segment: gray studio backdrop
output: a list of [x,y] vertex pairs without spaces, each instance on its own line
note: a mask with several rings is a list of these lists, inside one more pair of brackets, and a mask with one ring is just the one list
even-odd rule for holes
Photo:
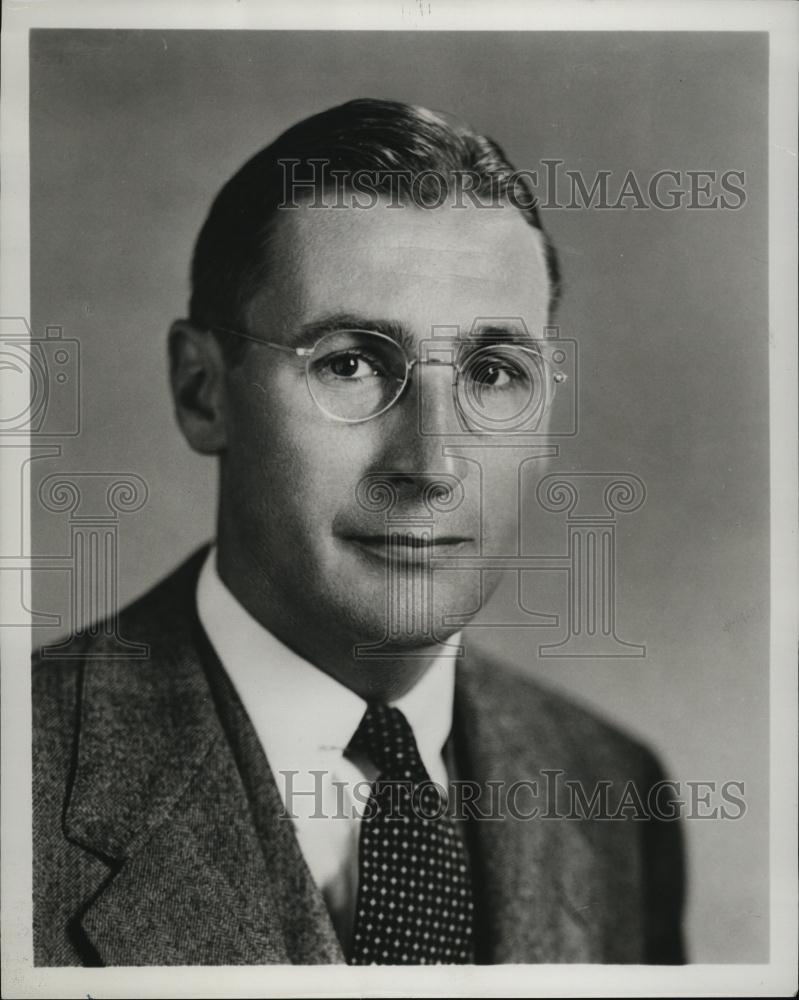
[[[33,459],[33,543],[36,554],[59,557],[34,580],[34,608],[61,621],[37,632],[37,641],[52,641],[72,628],[68,560],[77,530],[69,499],[46,510],[35,491],[52,473],[126,473],[146,482],[147,498],[139,510],[117,512],[120,603],[140,593],[213,533],[215,466],[187,450],[173,420],[167,385],[165,335],[170,319],[186,313],[188,264],[192,243],[215,191],[246,158],[300,117],[357,96],[386,97],[452,111],[498,140],[517,165],[540,170],[548,157],[591,178],[610,170],[612,192],[630,169],[645,182],[660,170],[689,170],[744,171],[746,202],[737,210],[544,208],[543,217],[561,252],[565,287],[557,324],[580,345],[579,435],[564,442],[549,471],[630,472],[646,485],[646,501],[634,514],[617,516],[616,615],[619,638],[646,645],[644,658],[539,659],[538,642],[556,642],[563,631],[517,627],[477,629],[470,636],[525,671],[544,677],[655,746],[674,781],[743,781],[747,813],[737,820],[696,818],[685,824],[689,851],[688,943],[693,961],[764,961],[768,954],[768,345],[766,181],[768,52],[765,34],[478,33],[33,31],[31,57],[31,163],[32,327],[39,337],[49,324],[80,345],[80,433],[59,439],[60,455]],[[565,552],[566,521],[530,501],[536,472],[531,466],[522,526],[524,553]],[[524,573],[522,602],[537,611],[563,614],[565,573]],[[479,620],[496,621],[516,607],[513,578]]]

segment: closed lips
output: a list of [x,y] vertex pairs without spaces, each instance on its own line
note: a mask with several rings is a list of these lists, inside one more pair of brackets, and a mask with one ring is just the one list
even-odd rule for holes
[[395,529],[390,531],[389,535],[350,536],[349,540],[358,542],[365,545],[380,546],[385,545],[389,540],[393,544],[405,545],[414,548],[434,548],[440,546],[456,545],[471,541],[471,538],[463,536],[444,536],[437,538],[415,536],[409,533],[404,534]]

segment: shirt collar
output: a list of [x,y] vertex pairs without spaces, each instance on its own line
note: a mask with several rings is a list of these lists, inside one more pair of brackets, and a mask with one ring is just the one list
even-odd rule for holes
[[[367,702],[348,688],[290,649],[254,618],[229,591],[216,571],[216,549],[212,546],[198,579],[197,604],[200,620],[255,727],[273,771],[308,767],[344,753],[364,713]],[[452,725],[456,657],[447,651],[439,655],[412,689],[391,703],[402,711],[413,730],[423,763],[434,781],[441,779],[441,753]],[[458,635],[450,639],[450,646],[458,646]]]

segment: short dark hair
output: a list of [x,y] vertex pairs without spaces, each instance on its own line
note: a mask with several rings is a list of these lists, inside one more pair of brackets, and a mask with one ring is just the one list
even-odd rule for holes
[[[378,180],[391,177],[401,170],[415,177],[432,172],[449,178],[469,171],[479,182],[473,193],[480,194],[480,186],[494,197],[510,201],[543,236],[550,287],[550,313],[560,293],[560,278],[556,251],[543,227],[527,177],[514,169],[497,143],[448,115],[393,101],[358,98],[300,121],[247,161],[219,192],[202,227],[195,246],[191,272],[190,321],[204,329],[242,325],[244,309],[268,277],[268,243],[274,221],[285,198],[286,161],[293,161],[296,174],[322,161],[345,176],[367,170]],[[246,343],[239,338],[223,337],[221,341],[230,361]]]

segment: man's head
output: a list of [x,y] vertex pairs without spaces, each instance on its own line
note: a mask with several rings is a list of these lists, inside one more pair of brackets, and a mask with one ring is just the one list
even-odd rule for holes
[[[300,121],[247,161],[218,193],[197,240],[192,264],[190,318],[197,327],[235,327],[245,321],[248,302],[266,283],[276,254],[270,252],[279,219],[291,216],[291,206],[304,199],[334,205],[332,193],[357,174],[366,188],[403,205],[435,204],[440,188],[436,177],[443,176],[454,187],[453,179],[461,175],[463,205],[477,202],[510,205],[514,202],[525,221],[539,231],[545,252],[550,285],[550,308],[554,308],[560,289],[556,254],[541,224],[535,197],[523,172],[516,171],[496,142],[443,114],[396,102],[365,99],[355,100]],[[226,337],[225,348],[235,354],[242,348]],[[360,196],[360,204],[369,204],[369,196]]]
[[[421,651],[430,646],[428,557],[516,551],[517,510],[504,510],[481,474],[483,449],[497,440],[464,421],[457,394],[469,383],[492,399],[507,399],[506,341],[537,371],[537,355],[525,339],[540,336],[559,290],[555,255],[539,221],[531,192],[494,142],[428,111],[394,103],[362,100],[349,103],[297,124],[247,163],[221,190],[201,232],[194,255],[190,320],[174,324],[171,341],[173,385],[181,426],[195,450],[220,455],[219,569],[226,583],[256,617],[313,661],[341,661],[329,669],[346,680],[354,644],[380,641],[389,631],[399,652]],[[438,639],[457,629],[443,617],[472,614],[488,594],[478,571],[436,572],[430,605]],[[386,373],[379,340],[352,341],[351,329],[381,333],[394,356],[404,347],[409,368]],[[348,410],[350,396],[377,387],[392,404],[379,412]],[[353,347],[331,359],[305,355],[324,336]],[[382,478],[394,501],[387,511],[374,502]],[[440,482],[454,490],[449,502],[429,503]],[[400,540],[386,544],[387,519]]]

